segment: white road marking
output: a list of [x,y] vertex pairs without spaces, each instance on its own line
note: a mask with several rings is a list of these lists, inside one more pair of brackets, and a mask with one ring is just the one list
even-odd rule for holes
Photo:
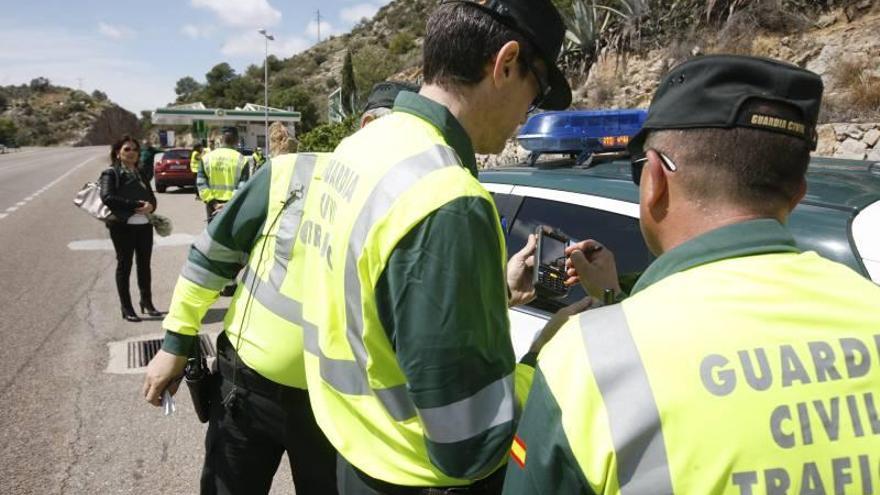
[[[76,251],[114,251],[112,241],[108,239],[91,239],[89,240],[72,241],[68,245],[68,249]],[[196,235],[186,234],[173,234],[167,237],[162,237],[154,236],[154,247],[163,247],[186,246],[191,245],[196,239]]]
[[0,214],[0,219],[2,219],[8,216],[8,214],[4,213],[2,214]]
[[[50,183],[44,186],[36,192],[25,198],[25,201],[19,201],[15,206],[7,208],[5,211],[9,213],[15,212],[22,206],[35,197],[49,189],[72,173],[93,160],[100,158],[100,154],[95,156],[91,157],[76,165],[67,172]],[[4,218],[9,215],[4,214],[0,219]]]

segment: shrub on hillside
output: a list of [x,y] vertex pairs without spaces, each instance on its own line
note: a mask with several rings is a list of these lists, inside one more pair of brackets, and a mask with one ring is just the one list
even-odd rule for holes
[[400,32],[392,38],[389,44],[389,51],[395,55],[404,55],[415,47],[414,39],[410,34],[405,31]]
[[299,152],[332,152],[342,140],[353,133],[357,128],[358,120],[354,117],[350,117],[339,123],[330,123],[320,125],[299,137]]
[[15,124],[12,120],[3,118],[0,121],[0,143],[7,144],[14,141],[18,130]]

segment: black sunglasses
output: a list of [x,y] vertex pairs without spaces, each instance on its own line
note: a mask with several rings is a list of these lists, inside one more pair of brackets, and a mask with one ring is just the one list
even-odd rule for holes
[[[631,161],[631,177],[633,182],[638,186],[640,185],[640,179],[644,165],[647,161],[647,156],[645,156]],[[653,150],[657,152],[664,166],[671,172],[677,171],[677,165],[666,155],[658,150]]]
[[535,67],[533,63],[528,63],[527,66],[534,76],[537,82],[539,89],[538,94],[529,107],[527,113],[532,113],[536,111],[549,95],[551,89],[548,81],[541,77],[540,72]]

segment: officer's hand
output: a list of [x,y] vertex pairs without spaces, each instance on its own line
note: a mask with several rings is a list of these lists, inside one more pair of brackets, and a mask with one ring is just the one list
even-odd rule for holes
[[146,401],[155,406],[161,406],[161,397],[166,387],[172,395],[175,394],[179,385],[187,360],[186,356],[179,356],[172,354],[160,349],[148,365],[145,378],[142,392]]
[[536,338],[528,351],[539,353],[545,344],[551,340],[559,330],[568,320],[572,316],[595,306],[601,306],[598,300],[588,296],[579,301],[558,310],[551,318]]
[[564,284],[570,286],[579,282],[589,295],[598,299],[602,300],[605,289],[612,289],[616,295],[621,292],[614,255],[610,250],[594,240],[588,239],[566,248],[567,259],[566,266],[568,277]]
[[533,235],[529,235],[527,242],[523,249],[518,252],[511,257],[507,265],[507,282],[511,295],[508,305],[511,307],[532,301],[535,297],[535,290],[533,284],[534,254],[536,249],[536,237]]

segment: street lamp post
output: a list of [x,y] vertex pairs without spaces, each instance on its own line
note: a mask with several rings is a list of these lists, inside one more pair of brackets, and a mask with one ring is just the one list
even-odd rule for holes
[[270,153],[269,137],[268,126],[268,41],[274,41],[274,36],[268,33],[265,28],[262,28],[257,31],[265,38],[264,67],[264,113],[265,135],[264,139],[265,143],[265,153],[267,157]]

